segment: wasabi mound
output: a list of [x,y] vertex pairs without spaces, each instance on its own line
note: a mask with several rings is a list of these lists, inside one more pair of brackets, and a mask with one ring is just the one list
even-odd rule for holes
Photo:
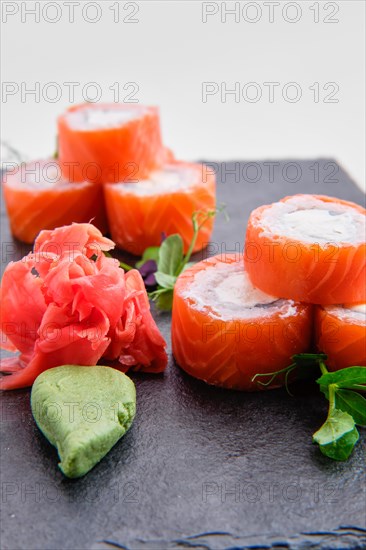
[[65,365],[47,370],[40,375],[33,384],[31,395],[31,406],[33,415],[38,426],[49,441],[57,448],[60,459],[59,467],[67,477],[74,478],[83,476],[97,464],[129,429],[135,416],[136,406],[136,393],[134,383],[124,374],[115,369],[104,366],[87,366]]

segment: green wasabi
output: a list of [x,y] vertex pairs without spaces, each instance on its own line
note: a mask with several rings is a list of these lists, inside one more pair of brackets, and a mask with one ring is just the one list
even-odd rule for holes
[[99,462],[128,430],[134,418],[136,409],[136,393],[134,383],[124,374],[112,368],[101,366],[89,366],[65,365],[50,369],[39,375],[33,385],[31,395],[31,409],[37,425],[49,441],[57,448],[60,459],[59,467],[67,477],[74,478],[83,476]]

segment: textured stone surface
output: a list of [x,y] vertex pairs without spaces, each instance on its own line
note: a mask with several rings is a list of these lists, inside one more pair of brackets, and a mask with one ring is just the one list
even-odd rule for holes
[[[183,373],[171,359],[165,376],[132,375],[137,387],[137,416],[132,429],[86,477],[79,480],[67,480],[58,469],[56,452],[37,429],[30,412],[29,389],[2,394],[1,480],[2,496],[1,549],[104,549],[110,548],[153,549],[203,548],[222,550],[230,548],[365,548],[365,439],[363,430],[360,442],[348,463],[331,462],[311,442],[311,435],[321,424],[326,413],[326,404],[313,385],[296,387],[296,398],[291,398],[282,390],[259,394],[244,394],[209,387]],[[218,184],[218,199],[226,204],[231,220],[226,223],[222,215],[218,217],[210,251],[231,250],[242,247],[247,218],[252,209],[288,194],[303,192],[333,195],[363,203],[364,197],[340,168],[332,177],[339,183],[323,181],[335,168],[331,160],[296,163],[303,173],[299,181],[291,183],[282,177],[286,162],[274,167],[275,181],[269,182],[270,165],[260,164],[262,178],[254,184],[256,166],[243,165],[248,177],[237,182],[232,174]],[[7,232],[7,221],[2,216],[3,266],[28,250],[26,246],[13,243]],[[155,319],[169,342],[170,315],[158,313]],[[314,182],[314,162],[319,162],[320,182]],[[288,177],[295,179],[295,168],[287,165]],[[235,164],[227,163],[227,169],[235,168]]]

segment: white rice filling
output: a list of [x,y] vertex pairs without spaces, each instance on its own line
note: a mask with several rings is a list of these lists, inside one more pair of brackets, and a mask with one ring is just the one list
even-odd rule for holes
[[236,319],[252,319],[262,317],[269,317],[280,311],[280,316],[284,318],[297,314],[296,304],[290,300],[283,300],[269,295],[254,287],[244,269],[242,260],[232,264],[219,263],[214,266],[208,264],[207,268],[196,273],[192,282],[181,294],[184,299],[188,299],[194,309],[209,315],[213,318],[228,321]]
[[111,106],[105,107],[101,106],[98,108],[94,106],[81,108],[67,113],[66,118],[69,127],[75,130],[86,131],[91,131],[101,129],[109,129],[118,128],[135,119],[143,118],[148,110],[139,108],[131,105],[127,109],[125,104],[122,109],[117,103],[116,106]]
[[342,306],[329,306],[325,308],[326,311],[342,320],[346,320],[352,323],[359,324],[366,324],[366,303],[362,304]]
[[351,207],[341,204],[324,202],[310,195],[295,196],[284,202],[275,203],[263,211],[260,222],[264,236],[281,236],[303,242],[324,244],[331,243],[359,244],[365,241],[366,229],[365,216]]
[[[141,197],[146,196],[151,196],[169,194],[176,192],[181,192],[188,193],[198,184],[202,182],[199,164],[195,170],[192,166],[179,164],[166,165],[162,170],[153,171],[148,179],[140,180],[135,182],[111,184],[120,193],[124,195],[132,195]],[[133,174],[129,177],[133,180]]]
[[352,306],[351,305],[348,309],[352,310],[351,311],[363,314],[365,317],[366,319],[366,303],[362,304],[360,304]]

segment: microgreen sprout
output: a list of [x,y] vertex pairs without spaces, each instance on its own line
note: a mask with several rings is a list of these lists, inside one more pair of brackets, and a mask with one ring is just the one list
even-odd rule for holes
[[325,362],[328,357],[324,354],[299,354],[292,356],[292,363],[287,367],[276,372],[256,374],[251,381],[256,381],[259,385],[267,387],[274,383],[278,376],[284,376],[285,386],[289,394],[288,385],[289,376],[295,369],[298,377],[306,377],[313,373],[313,367],[318,367],[322,374],[316,381],[319,385],[321,391],[329,401],[327,421],[313,434],[313,442],[318,444],[321,452],[327,457],[340,461],[347,460],[359,438],[359,434],[356,425],[366,426],[366,399],[358,392],[366,390],[366,367],[360,366],[353,366],[329,373]]

